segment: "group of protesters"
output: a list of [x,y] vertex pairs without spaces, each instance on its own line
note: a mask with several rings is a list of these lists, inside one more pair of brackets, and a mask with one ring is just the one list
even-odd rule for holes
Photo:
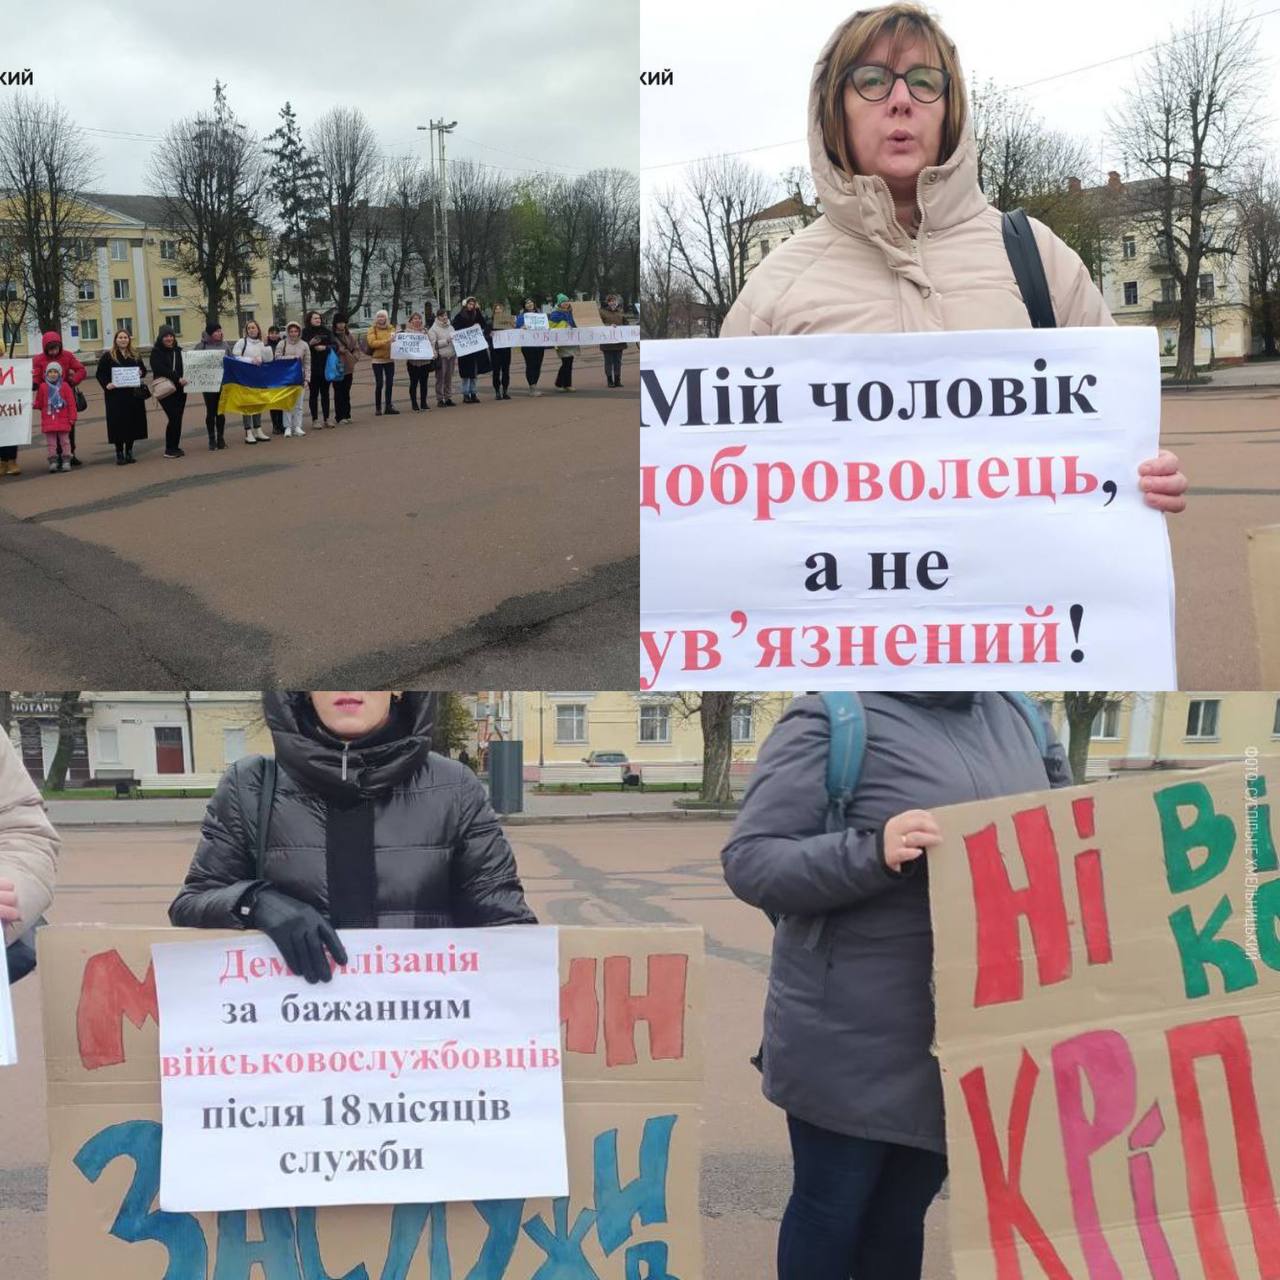
[[[499,308],[489,320],[475,296],[468,296],[452,319],[443,306],[429,319],[416,311],[398,331],[384,309],[377,312],[370,327],[357,339],[345,314],[335,311],[326,322],[320,310],[308,311],[304,322],[269,327],[265,334],[256,320],[248,320],[239,339],[229,342],[220,324],[209,323],[193,350],[214,350],[254,365],[296,358],[302,367],[302,388],[290,407],[269,409],[271,432],[264,431],[261,412],[239,414],[246,444],[307,435],[303,419],[308,408],[312,427],[331,428],[351,423],[351,390],[357,364],[367,357],[374,372],[375,416],[400,414],[394,403],[397,359],[391,350],[398,333],[426,333],[427,354],[406,360],[409,400],[413,413],[430,410],[432,375],[436,408],[454,407],[455,378],[464,404],[479,404],[478,378],[490,373],[495,400],[510,400],[511,347],[493,345],[494,328],[524,328],[529,314],[544,314],[530,297],[513,319]],[[156,399],[165,417],[165,459],[185,457],[181,442],[188,395],[182,348],[172,326],[160,327],[147,367],[128,330],[120,329],[97,362],[95,377],[103,389],[108,440],[121,467],[135,462],[134,445],[148,436],[147,400]],[[41,352],[33,360],[33,406],[46,442],[49,470],[57,474],[82,465],[76,451],[76,422],[88,406],[79,385],[87,376],[86,366],[63,345],[60,333],[44,333]],[[221,410],[221,392],[202,392],[209,451],[225,449],[226,413]],[[521,346],[528,395],[538,397],[545,347]],[[545,316],[548,330],[577,328],[571,300],[561,292]],[[574,345],[555,347],[560,364],[553,384],[559,393],[573,392]],[[602,343],[607,386],[621,388],[621,358],[625,343]],[[454,341],[457,331],[479,326],[486,348],[459,356]],[[600,314],[605,325],[620,326],[626,322],[619,295],[608,295]],[[0,477],[20,475],[16,447],[0,448]],[[138,369],[137,380],[116,376],[125,366]]]

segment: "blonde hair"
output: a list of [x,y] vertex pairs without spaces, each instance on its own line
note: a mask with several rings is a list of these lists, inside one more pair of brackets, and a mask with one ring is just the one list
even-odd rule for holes
[[934,163],[943,163],[958,147],[968,110],[966,90],[954,44],[939,24],[923,7],[913,3],[893,3],[854,14],[843,30],[829,56],[822,74],[819,106],[825,150],[833,163],[850,177],[858,172],[849,140],[844,105],[845,78],[850,68],[858,63],[882,37],[888,36],[891,42],[888,61],[895,63],[904,47],[919,40],[937,64],[949,74],[948,87],[944,95],[945,108],[940,153]]
[[[137,361],[138,356],[133,344],[132,335],[128,330],[121,328],[114,334],[110,350],[113,363],[121,363],[127,361],[132,364]],[[117,339],[122,332],[128,339],[125,351],[122,354],[117,344]]]

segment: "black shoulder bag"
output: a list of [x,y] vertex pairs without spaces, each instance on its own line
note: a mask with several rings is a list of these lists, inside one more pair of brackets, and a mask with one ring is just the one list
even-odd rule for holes
[[1002,214],[1002,231],[1007,254],[1034,329],[1057,327],[1052,301],[1041,257],[1027,214],[1020,208]]

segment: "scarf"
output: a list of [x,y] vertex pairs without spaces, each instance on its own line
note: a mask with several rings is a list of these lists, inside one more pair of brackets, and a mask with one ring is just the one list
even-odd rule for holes
[[49,412],[53,414],[61,412],[64,407],[64,403],[61,392],[61,380],[45,383],[48,388],[47,401]]

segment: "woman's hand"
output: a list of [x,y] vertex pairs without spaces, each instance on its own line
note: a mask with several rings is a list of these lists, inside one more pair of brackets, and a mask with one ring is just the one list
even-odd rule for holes
[[184,387],[187,385],[187,379],[184,377],[178,379],[179,386]]
[[348,960],[346,951],[336,932],[325,918],[311,906],[275,889],[263,887],[254,899],[250,919],[252,925],[269,936],[294,974],[311,984],[330,981],[332,977],[331,959],[344,966]]
[[16,889],[13,883],[9,881],[0,881],[0,924],[11,923],[20,920],[20,914]]
[[1179,461],[1175,454],[1163,449],[1157,456],[1142,463],[1139,468],[1139,486],[1148,505],[1161,512],[1176,513],[1183,511],[1186,505],[1185,493],[1188,487],[1187,477],[1179,470]]
[[936,820],[930,811],[916,809],[903,812],[890,819],[885,825],[883,833],[884,860],[888,868],[895,873],[900,873],[904,865],[917,859],[929,849],[941,845],[942,837]]

